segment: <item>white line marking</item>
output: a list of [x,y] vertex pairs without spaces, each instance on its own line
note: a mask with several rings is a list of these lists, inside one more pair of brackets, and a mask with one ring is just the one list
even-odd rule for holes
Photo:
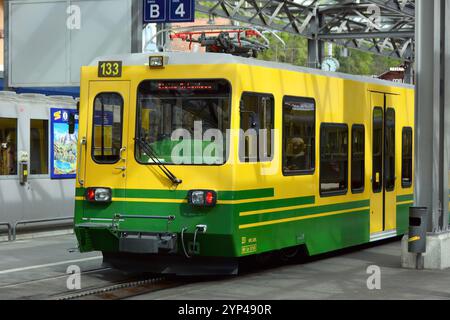
[[[66,274],[65,275],[57,276],[56,277],[40,279],[18,283],[7,285],[0,287],[0,289],[10,288],[19,286],[24,285],[28,285],[34,283],[42,282],[46,281],[50,281],[68,277],[70,275]],[[93,273],[101,271],[111,270],[113,268],[106,268],[104,269],[100,269],[83,272],[80,274],[84,275]]]
[[80,262],[82,262],[96,260],[104,258],[101,256],[97,256],[95,257],[86,258],[82,259],[70,260],[52,263],[40,265],[31,266],[27,267],[19,268],[4,270],[0,271],[0,275],[3,274],[7,274],[17,272],[30,270],[44,268],[54,266],[69,264]]

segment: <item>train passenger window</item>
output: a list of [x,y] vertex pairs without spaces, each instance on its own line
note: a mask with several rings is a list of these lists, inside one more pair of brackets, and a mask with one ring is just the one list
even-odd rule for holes
[[242,162],[262,162],[271,161],[273,157],[273,143],[272,134],[274,126],[274,99],[273,95],[252,93],[244,93],[241,98],[240,115],[240,130],[241,128],[239,151],[239,157]]
[[351,183],[352,193],[361,193],[364,191],[365,173],[365,129],[363,125],[354,125],[352,128],[351,170]]
[[193,79],[191,80],[146,80],[139,85],[137,95],[137,120],[136,137],[138,141],[135,145],[135,156],[138,163],[153,165],[156,159],[163,164],[188,165],[222,165],[227,161],[229,145],[227,141],[229,136],[231,103],[231,85],[227,80],[219,79],[211,79],[201,80]]
[[395,188],[396,171],[395,154],[395,110],[389,107],[386,111],[386,128],[385,151],[386,156],[385,161],[386,183],[386,191],[390,192],[394,190]]
[[120,160],[122,144],[123,104],[123,98],[117,93],[100,93],[95,99],[94,104],[93,133],[92,156],[96,163],[111,164],[118,162]]
[[[48,133],[48,120],[36,120],[32,119],[30,122],[30,173],[36,175],[42,174],[43,175],[49,173],[48,166],[48,158],[49,150],[48,140],[49,142]],[[67,156],[71,156],[68,153]]]
[[17,119],[9,118],[0,118],[0,176],[17,175]]
[[320,194],[323,196],[330,196],[346,194],[348,189],[348,127],[344,124],[323,124],[321,127],[320,154]]
[[315,169],[315,101],[312,99],[296,97],[285,97],[283,103],[283,174],[286,176],[308,174],[313,174]]
[[383,124],[384,120],[383,109],[379,107],[375,107],[373,111],[373,161],[372,184],[372,188],[374,193],[379,193],[382,191],[383,181],[383,144]]
[[413,159],[412,149],[413,143],[413,131],[411,127],[404,127],[402,134],[402,188],[410,188],[412,185],[413,163],[412,159]]

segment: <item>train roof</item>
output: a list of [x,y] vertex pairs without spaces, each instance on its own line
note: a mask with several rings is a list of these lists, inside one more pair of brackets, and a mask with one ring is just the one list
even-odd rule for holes
[[99,61],[122,61],[124,66],[131,66],[148,65],[148,59],[150,55],[163,55],[169,57],[168,64],[173,65],[225,64],[238,64],[264,67],[304,73],[356,81],[394,87],[414,89],[413,85],[398,83],[390,81],[378,79],[366,76],[362,76],[333,72],[328,72],[317,69],[296,66],[284,63],[273,62],[236,56],[230,54],[214,53],[171,52],[163,52],[159,53],[142,53],[121,55],[105,56],[96,58],[90,65],[97,66]]

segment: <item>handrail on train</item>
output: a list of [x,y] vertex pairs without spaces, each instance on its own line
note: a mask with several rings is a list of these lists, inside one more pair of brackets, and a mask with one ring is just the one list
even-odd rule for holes
[[10,241],[15,241],[16,239],[17,228],[19,225],[32,224],[36,223],[55,222],[68,220],[72,220],[74,219],[73,215],[72,217],[66,217],[56,218],[44,219],[28,220],[16,221],[12,229],[12,240]]
[[11,241],[12,239],[12,227],[10,223],[8,222],[0,222],[0,226],[6,226],[8,231],[8,241]]

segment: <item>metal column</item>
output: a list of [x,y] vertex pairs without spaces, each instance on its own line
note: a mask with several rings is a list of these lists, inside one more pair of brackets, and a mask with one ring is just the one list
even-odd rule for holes
[[449,124],[450,106],[450,65],[449,60],[450,52],[449,48],[450,28],[450,0],[416,0],[416,52],[417,56],[416,63],[416,82],[417,86],[416,95],[415,166],[415,205],[429,208],[432,215],[428,218],[429,232],[436,233],[447,231],[449,221],[448,217],[449,189],[448,183],[449,167],[449,141],[450,128]]
[[308,59],[307,66],[311,68],[320,68],[323,60],[324,54],[324,42],[318,39],[318,32],[321,24],[321,20],[320,14],[316,13],[316,15],[311,22],[309,26],[310,32],[314,35],[314,39],[308,39]]
[[170,28],[171,25],[167,23],[158,23],[157,26],[157,34],[158,32],[157,41],[157,46],[159,51],[164,51],[166,44],[170,41],[169,37],[169,33],[164,31],[165,32],[160,32],[169,28]]
[[404,82],[408,84],[414,84],[414,63],[410,62],[406,62],[405,65],[405,69],[404,74],[405,74],[404,78]]
[[131,43],[131,47],[132,53],[141,53],[143,50],[142,35],[144,27],[143,24],[143,0],[132,0],[132,28]]
[[10,79],[9,70],[9,55],[10,57],[9,50],[9,15],[10,17],[9,10],[9,0],[5,0],[4,3],[4,78],[4,86],[3,90],[7,91],[11,90],[9,86],[9,77]]

